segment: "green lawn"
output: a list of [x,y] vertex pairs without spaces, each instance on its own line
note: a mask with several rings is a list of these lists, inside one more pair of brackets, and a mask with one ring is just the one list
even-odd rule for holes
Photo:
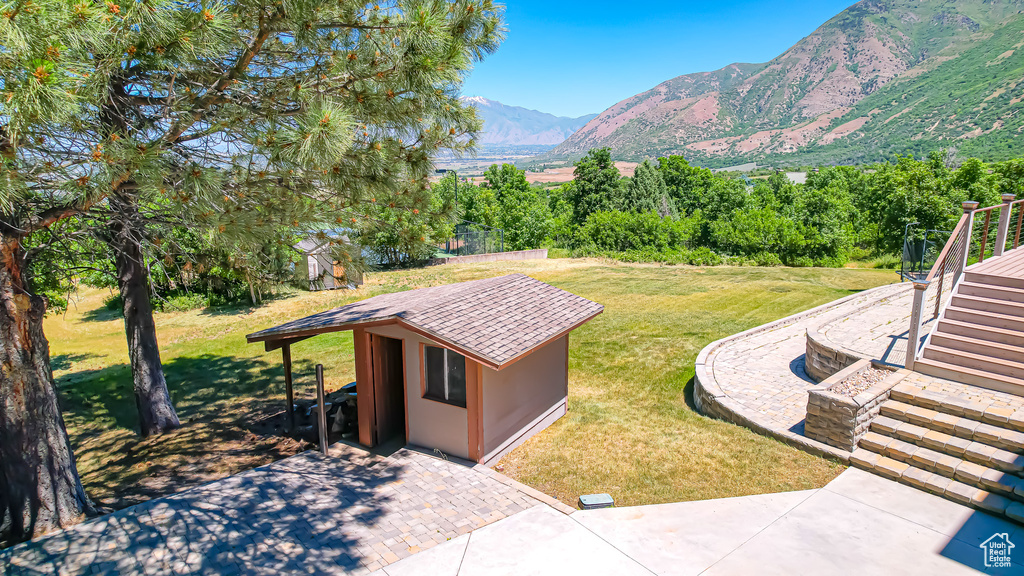
[[[368,275],[367,285],[357,292],[294,293],[259,307],[157,314],[161,348],[171,392],[185,426],[171,435],[143,440],[135,434],[135,412],[121,320],[102,306],[106,292],[85,289],[66,315],[48,318],[46,328],[71,438],[87,492],[102,505],[119,507],[260,465],[303,449],[297,442],[261,434],[256,421],[283,408],[283,380],[279,352],[264,353],[261,345],[246,345],[244,334],[337,305],[380,293],[521,272],[606,305],[605,312],[570,337],[570,414],[505,458],[498,466],[505,473],[571,504],[582,493],[608,492],[623,506],[820,487],[841,471],[841,466],[727,423],[699,416],[692,407],[693,360],[704,345],[718,338],[896,279],[892,272],[847,269],[705,268],[623,264],[596,260],[557,260],[449,266]],[[354,380],[351,334],[341,333],[307,340],[293,347],[298,396],[312,397],[314,364],[324,363],[328,390]]]

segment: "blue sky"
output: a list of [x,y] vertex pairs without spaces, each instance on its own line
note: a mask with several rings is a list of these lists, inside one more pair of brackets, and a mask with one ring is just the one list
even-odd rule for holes
[[741,1],[613,1],[505,0],[508,37],[497,53],[478,64],[467,80],[462,93],[564,116],[578,116],[602,111],[621,100],[651,88],[677,75],[718,69],[734,62],[764,62],[770,60],[853,3],[853,0]]

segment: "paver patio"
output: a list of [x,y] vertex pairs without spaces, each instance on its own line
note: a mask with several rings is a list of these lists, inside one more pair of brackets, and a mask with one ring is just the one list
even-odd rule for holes
[[[856,312],[862,316],[858,322],[861,328],[887,326],[874,330],[881,340],[890,341],[890,335],[899,333],[900,326],[890,324],[889,314],[894,306],[878,306],[892,300],[900,301],[910,296],[909,285],[892,285],[870,290],[835,304],[823,306],[807,313],[799,314],[770,325],[767,329],[746,332],[711,345],[704,366],[707,374],[724,394],[743,410],[743,415],[768,430],[801,437],[806,413],[807,391],[818,386],[804,371],[803,358],[806,348],[807,329],[817,330]],[[883,310],[873,315],[872,310]],[[833,451],[821,444],[829,452]]]
[[[910,282],[879,287],[744,333],[738,334],[708,346],[698,359],[698,375],[704,388],[714,389],[721,399],[727,399],[729,408],[739,418],[787,441],[846,460],[850,453],[803,436],[809,391],[820,386],[805,372],[804,363],[808,330],[815,331],[825,345],[846,351],[857,357],[879,360],[901,368],[905,361],[913,289]],[[1024,408],[1024,398],[912,372],[902,383],[980,405]],[[922,324],[922,338],[932,328],[932,319]],[[926,310],[932,309],[935,300],[928,300]],[[708,381],[704,381],[700,373],[702,369]]]
[[337,443],[326,457],[311,451],[184,492],[138,505],[0,552],[0,573],[15,575],[117,573],[126,574],[254,574],[367,573],[550,499],[484,468],[467,466],[404,448],[388,457],[377,456]]

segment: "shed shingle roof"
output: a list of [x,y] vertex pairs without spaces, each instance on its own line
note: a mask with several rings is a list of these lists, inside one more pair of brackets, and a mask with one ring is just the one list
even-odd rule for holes
[[249,342],[279,340],[353,328],[363,323],[393,320],[425,334],[432,339],[461,348],[497,367],[509,362],[592,318],[603,311],[602,305],[521,274],[512,275],[382,295],[316,314],[249,335]]

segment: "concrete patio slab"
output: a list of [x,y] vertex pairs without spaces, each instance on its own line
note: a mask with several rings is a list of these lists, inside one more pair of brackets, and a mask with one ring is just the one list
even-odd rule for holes
[[370,576],[457,576],[471,535],[465,534],[440,545],[410,557],[370,574]]
[[1014,555],[1016,562],[1007,568],[986,568],[980,544],[995,534],[1005,534],[1020,547],[1024,541],[1023,527],[856,469],[849,469],[823,489],[716,500],[577,512],[565,517],[545,506],[537,506],[473,532],[465,541],[442,544],[447,564],[431,561],[424,555],[414,556],[384,568],[380,576],[403,576],[407,574],[453,574],[477,576],[499,574],[564,575],[568,574],[749,575],[920,575],[1024,574],[1023,554]]
[[861,503],[884,511],[952,538],[964,539],[975,547],[994,533],[1009,533],[1011,540],[1024,542],[1024,528],[1009,521],[986,514],[980,514],[973,509],[917,489],[913,489],[860,469],[850,468],[829,484],[825,489]]
[[500,574],[514,574],[518,576],[527,576],[555,574],[614,574],[618,576],[650,576],[651,572],[567,516],[555,511],[546,505],[538,505],[512,517],[506,522],[499,522],[472,532],[458,575],[463,576],[488,576]]
[[655,574],[697,575],[728,554],[814,494],[815,490],[669,504],[575,512],[572,518],[629,556],[641,562]]
[[[451,541],[433,549],[434,559],[421,554],[407,558],[383,569],[381,576],[456,574],[463,576],[484,576],[505,575],[528,576],[582,574],[614,574],[618,576],[651,576],[652,572],[567,516],[545,505],[541,504],[499,522],[475,531],[469,535],[466,542]],[[440,563],[442,555],[449,564]]]

